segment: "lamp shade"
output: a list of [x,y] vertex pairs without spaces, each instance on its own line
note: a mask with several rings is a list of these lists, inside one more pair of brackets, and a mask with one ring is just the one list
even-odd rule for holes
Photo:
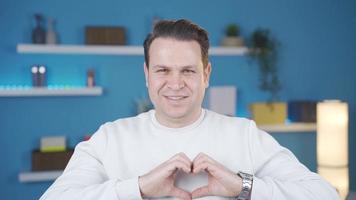
[[317,153],[318,173],[333,185],[339,192],[341,199],[345,199],[349,189],[348,156],[348,107],[347,103],[335,100],[330,101],[325,101],[317,104]]
[[348,107],[347,103],[342,102],[334,100],[332,101],[327,101],[321,102],[317,104],[317,159],[318,165],[324,166],[335,167],[340,167],[348,165]]

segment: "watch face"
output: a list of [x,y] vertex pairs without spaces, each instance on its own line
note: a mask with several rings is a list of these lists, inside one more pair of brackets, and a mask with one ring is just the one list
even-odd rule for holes
[[242,178],[251,179],[252,181],[253,175],[242,172],[239,172],[238,175]]

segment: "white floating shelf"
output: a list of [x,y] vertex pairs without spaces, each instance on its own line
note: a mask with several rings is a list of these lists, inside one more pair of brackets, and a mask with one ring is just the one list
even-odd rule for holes
[[258,127],[263,130],[267,132],[273,133],[274,132],[315,132],[316,130],[316,124],[314,123],[292,123],[288,124],[272,125],[259,125]]
[[39,182],[48,181],[52,181],[59,177],[63,172],[62,170],[57,170],[59,171],[48,171],[30,172],[21,172],[18,176],[19,181],[24,183],[29,182]]
[[140,46],[119,46],[97,45],[49,45],[27,44],[18,44],[17,47],[17,51],[18,53],[51,54],[86,54],[109,55],[143,55],[143,48]]
[[246,54],[248,52],[248,48],[244,47],[211,47],[209,51],[209,55],[216,56],[240,56]]
[[[31,44],[18,44],[17,47],[17,52],[20,53],[45,54],[81,54],[110,55],[144,55],[144,51],[142,46],[119,46],[97,45],[53,45]],[[210,55],[215,56],[234,56],[243,55],[247,53],[249,50],[245,47],[211,47],[209,53]]]
[[0,89],[0,97],[20,97],[39,96],[98,96],[102,95],[103,91],[104,90],[100,87],[96,87],[88,88],[85,87],[81,88],[30,88],[18,88],[4,89]]

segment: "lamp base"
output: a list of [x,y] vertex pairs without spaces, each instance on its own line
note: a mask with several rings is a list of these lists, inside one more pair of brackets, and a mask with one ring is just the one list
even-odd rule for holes
[[332,167],[318,166],[318,174],[328,181],[328,182],[336,188],[342,200],[345,200],[349,190],[349,171],[348,167]]

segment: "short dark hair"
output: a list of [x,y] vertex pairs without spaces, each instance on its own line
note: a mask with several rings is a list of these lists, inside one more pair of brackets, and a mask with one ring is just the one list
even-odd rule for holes
[[156,23],[152,32],[152,33],[148,34],[144,42],[144,55],[147,68],[149,64],[149,51],[151,43],[157,38],[161,37],[162,38],[172,38],[177,40],[188,41],[196,41],[200,45],[202,60],[205,69],[208,63],[209,40],[207,31],[195,24],[188,20],[184,19],[181,19],[176,21],[170,20],[162,20]]

